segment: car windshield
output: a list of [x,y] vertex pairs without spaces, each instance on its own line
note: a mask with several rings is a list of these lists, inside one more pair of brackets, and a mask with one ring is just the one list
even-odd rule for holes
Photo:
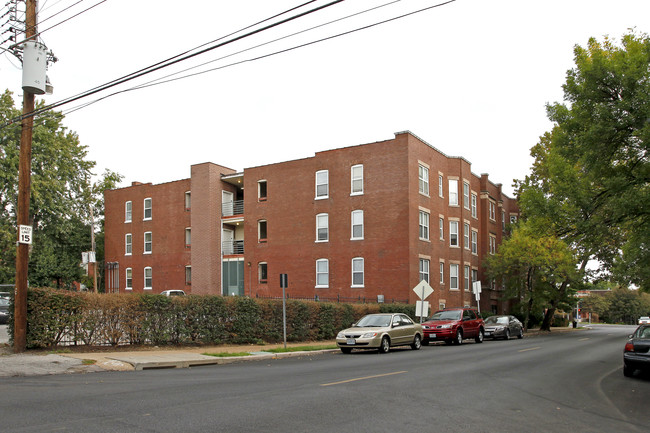
[[360,327],[385,327],[390,326],[391,320],[392,315],[369,315],[364,317],[357,322],[355,326]]
[[640,327],[636,332],[635,338],[648,339],[650,339],[650,327]]
[[461,318],[462,311],[460,310],[452,310],[450,311],[439,311],[437,312],[427,320],[460,320]]
[[492,317],[488,317],[485,321],[485,324],[489,324],[493,325],[496,324],[507,325],[508,323],[508,318],[503,316],[499,317],[495,316],[490,316]]

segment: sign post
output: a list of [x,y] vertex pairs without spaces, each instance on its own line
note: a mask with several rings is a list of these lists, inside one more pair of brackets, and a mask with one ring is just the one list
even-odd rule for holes
[[478,312],[480,315],[480,303],[481,283],[480,281],[475,281],[472,286],[472,290],[475,296],[477,303]]
[[428,316],[428,312],[429,306],[428,302],[424,301],[426,298],[434,292],[433,288],[424,280],[419,283],[412,289],[421,300],[416,302],[416,315],[420,315],[420,325],[423,321],[423,317]]
[[287,345],[286,340],[286,299],[285,290],[288,286],[288,274],[280,274],[280,284],[282,289],[283,305],[283,336],[284,348],[286,349]]

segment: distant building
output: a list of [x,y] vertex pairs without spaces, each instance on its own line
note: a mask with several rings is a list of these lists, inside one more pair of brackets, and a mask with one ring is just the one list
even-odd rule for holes
[[433,307],[476,305],[471,289],[472,282],[482,280],[481,309],[502,312],[500,289],[484,279],[480,261],[497,250],[509,224],[519,218],[516,201],[502,193],[500,184],[491,183],[487,174],[475,175],[465,158],[448,156],[408,131],[395,134],[395,139],[319,152],[314,157],[248,168],[241,172],[210,163],[192,165],[190,178],[157,185],[134,183],[129,187],[105,191],[105,252],[107,292],[159,292],[180,288],[187,293],[281,297],[280,274],[288,274],[289,297],[347,301],[357,300],[413,303],[418,299],[412,289],[424,278],[435,290],[428,300]]

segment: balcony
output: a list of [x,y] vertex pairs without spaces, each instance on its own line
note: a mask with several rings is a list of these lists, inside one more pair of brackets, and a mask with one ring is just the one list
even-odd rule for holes
[[222,203],[222,217],[228,217],[239,216],[244,214],[244,200],[237,200],[230,202]]
[[226,241],[222,242],[222,249],[223,255],[231,255],[244,254],[244,240],[235,240],[233,241]]

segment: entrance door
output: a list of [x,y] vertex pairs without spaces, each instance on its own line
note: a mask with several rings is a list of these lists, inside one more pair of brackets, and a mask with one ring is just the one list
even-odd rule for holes
[[223,254],[226,255],[234,254],[234,231],[224,228],[222,231],[222,246]]
[[228,191],[222,191],[222,216],[230,216],[234,215],[234,202],[233,193]]

